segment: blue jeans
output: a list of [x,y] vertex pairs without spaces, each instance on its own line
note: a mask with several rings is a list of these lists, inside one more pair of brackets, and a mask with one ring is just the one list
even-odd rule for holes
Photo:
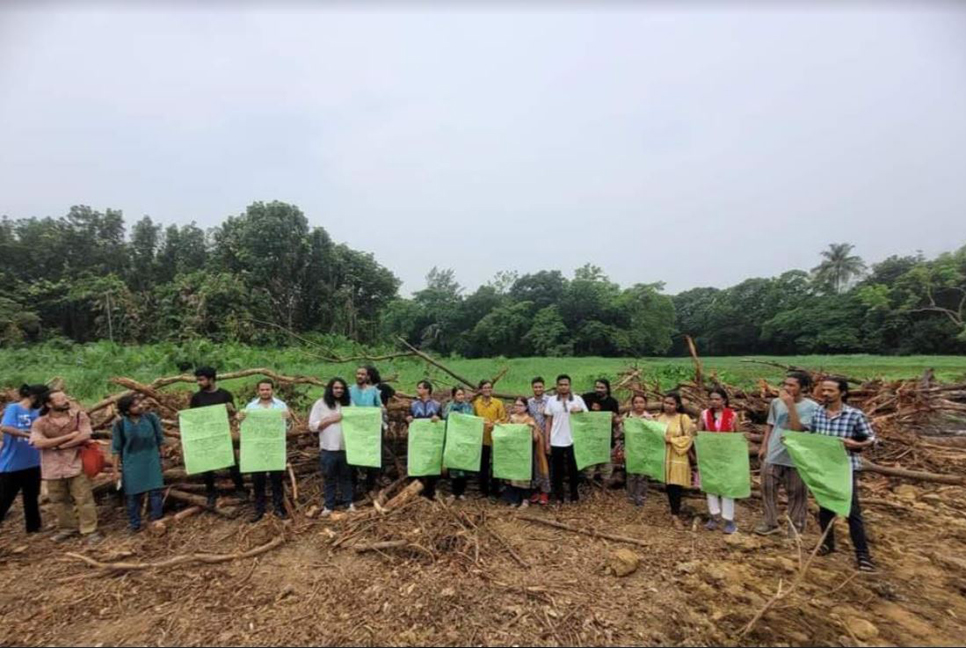
[[[141,517],[140,513],[145,493],[140,493],[126,496],[127,510],[131,530],[139,530],[141,526]],[[161,519],[163,515],[163,491],[159,489],[148,491],[150,511],[150,518],[152,521]]]
[[341,491],[342,503],[347,506],[353,503],[353,493],[352,472],[347,463],[345,451],[332,451],[322,450],[320,458],[321,470],[324,480],[324,491],[325,509],[334,510],[337,503],[337,489]]

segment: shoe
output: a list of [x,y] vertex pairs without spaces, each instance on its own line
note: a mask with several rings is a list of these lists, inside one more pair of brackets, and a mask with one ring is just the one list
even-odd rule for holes
[[349,513],[355,513],[357,509],[356,508],[354,505],[355,504],[349,504],[347,511]]
[[643,498],[634,498],[633,501],[634,505],[639,508],[644,506],[644,502],[645,503]]
[[539,493],[535,493],[529,498],[529,502],[532,504],[538,504],[540,500],[541,495]]
[[331,516],[333,512],[333,510],[327,508],[323,508],[319,515],[320,518],[325,518]]
[[520,503],[520,508],[525,509],[529,507],[530,505],[530,501],[526,499],[525,499]]
[[724,526],[723,532],[728,535],[735,533],[737,530],[737,526],[734,521],[728,520]]
[[775,534],[780,531],[780,527],[776,525],[777,526],[770,526],[763,522],[755,527],[754,532],[758,535],[763,536],[767,536]]
[[571,495],[570,500],[570,504],[575,504],[579,503],[579,495]]
[[456,499],[460,501],[464,501],[466,500],[466,496],[464,495],[459,495]]
[[87,545],[91,546],[99,543],[104,540],[104,536],[96,531],[91,533],[84,536],[84,540]]
[[250,523],[254,524],[259,522],[260,521],[264,518],[264,511],[256,511],[250,521]]
[[242,488],[240,489],[236,488],[233,492],[233,495],[237,498],[243,501],[248,501],[249,497],[249,493],[247,489]]
[[61,543],[74,537],[79,533],[73,530],[64,530],[55,534],[51,539],[54,543]]
[[284,508],[275,508],[274,513],[275,517],[283,520],[288,518],[288,515]]
[[866,573],[877,573],[877,568],[873,561],[868,557],[863,556],[857,559],[857,567],[858,571]]
[[207,495],[207,507],[212,509],[216,508],[217,502],[217,495],[213,493]]
[[545,493],[542,493],[539,498],[539,502],[540,506],[547,506],[549,503],[549,494]]
[[710,531],[714,531],[718,529],[719,525],[717,520],[713,517],[709,519],[705,526],[706,530]]

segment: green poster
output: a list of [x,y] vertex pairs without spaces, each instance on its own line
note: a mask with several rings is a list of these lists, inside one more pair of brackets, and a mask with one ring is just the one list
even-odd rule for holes
[[240,425],[240,470],[242,473],[282,471],[286,468],[286,424],[283,415],[284,410],[260,408],[245,410],[245,416]]
[[631,417],[624,420],[625,461],[627,474],[645,475],[662,483],[666,481],[666,425],[653,420]]
[[853,482],[852,473],[852,465],[841,438],[811,433],[787,431],[783,432],[783,442],[794,462],[800,476],[814,496],[819,505],[843,517],[849,517],[851,507]]
[[695,439],[695,445],[702,492],[737,499],[750,498],[751,490],[751,482],[748,443],[744,435],[740,433],[725,433],[699,432]]
[[443,450],[446,427],[445,421],[434,422],[430,419],[415,419],[408,427],[407,472],[409,476],[437,476],[441,474]]
[[480,470],[483,436],[484,418],[457,413],[450,413],[447,422],[443,463],[447,468],[475,472]]
[[186,473],[190,475],[224,468],[235,465],[235,459],[227,410],[224,404],[179,411],[179,426]]
[[533,441],[531,426],[524,424],[498,424],[494,426],[492,435],[493,443],[493,474],[494,478],[529,482],[532,477]]
[[609,412],[580,412],[569,415],[574,445],[575,460],[579,471],[589,466],[611,462],[611,447],[613,414]]
[[346,459],[348,464],[354,466],[381,468],[382,464],[382,408],[370,407],[341,407],[342,419],[341,423],[346,450]]

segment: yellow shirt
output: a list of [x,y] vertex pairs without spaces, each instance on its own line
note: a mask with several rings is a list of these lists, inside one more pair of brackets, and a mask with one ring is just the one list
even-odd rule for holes
[[491,424],[485,428],[484,434],[483,445],[488,446],[492,446],[492,424],[498,423],[504,423],[508,421],[506,410],[503,402],[499,399],[491,397],[488,403],[484,402],[484,397],[479,397],[473,401],[474,412],[476,416],[484,418],[487,423]]
[[666,440],[666,482],[690,488],[692,484],[692,474],[689,453],[692,446],[695,433],[695,424],[687,414],[679,414],[669,415],[662,413],[656,420],[667,425]]

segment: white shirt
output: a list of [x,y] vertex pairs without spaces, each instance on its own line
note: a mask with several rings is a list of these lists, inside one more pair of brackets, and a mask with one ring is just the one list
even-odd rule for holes
[[[319,435],[320,449],[328,451],[345,451],[345,446],[341,422],[331,424],[324,428]],[[308,426],[311,431],[319,431],[321,420],[341,412],[341,405],[337,402],[334,409],[330,409],[325,402],[323,397],[315,402],[310,413]]]
[[573,445],[573,439],[570,422],[571,411],[587,411],[587,406],[580,395],[571,394],[572,400],[561,400],[559,396],[550,397],[546,405],[545,416],[552,417],[551,424],[551,446],[556,447],[569,447]]

